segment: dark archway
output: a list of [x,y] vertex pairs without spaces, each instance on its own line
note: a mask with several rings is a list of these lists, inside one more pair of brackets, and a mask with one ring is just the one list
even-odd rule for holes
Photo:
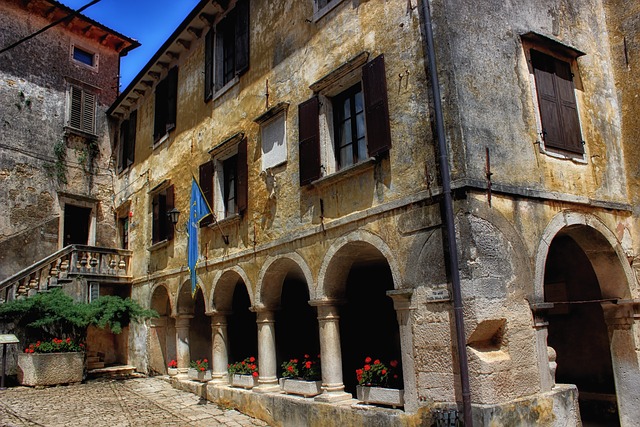
[[559,234],[550,245],[545,268],[544,285],[545,301],[556,303],[548,315],[548,345],[554,348],[557,354],[556,382],[574,384],[578,387],[581,418],[590,425],[601,425],[612,426],[619,425],[614,378],[608,331],[600,301],[603,297],[601,287],[593,267],[587,255],[578,243],[571,236]]
[[193,317],[190,322],[189,341],[190,356],[192,361],[211,358],[211,322],[210,317],[205,315],[205,303],[202,291],[198,288],[194,297],[194,306]]
[[228,336],[228,347],[229,362],[232,363],[243,360],[247,357],[251,356],[258,357],[257,338],[257,331],[256,316],[254,312],[250,311],[251,301],[244,283],[239,279],[234,286],[231,304],[231,314],[227,317],[228,322],[227,326]]

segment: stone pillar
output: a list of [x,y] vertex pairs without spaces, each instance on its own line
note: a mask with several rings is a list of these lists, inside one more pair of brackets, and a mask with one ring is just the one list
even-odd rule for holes
[[640,305],[640,301],[634,300],[618,300],[616,304],[609,302],[601,303],[609,332],[613,372],[615,382],[618,410],[621,427],[635,426],[640,418],[640,363],[638,359],[636,336],[634,329],[639,328],[637,322],[640,318],[637,313]]
[[316,401],[325,402],[332,402],[351,399],[352,395],[344,391],[341,351],[339,326],[338,301],[334,300],[321,300],[319,301],[310,301],[310,305],[317,307],[318,314],[321,357],[322,383],[323,393],[315,398]]
[[273,311],[261,307],[255,310],[257,314],[258,344],[258,369],[259,373],[258,386],[252,390],[258,392],[268,392],[279,391],[277,375],[276,343],[275,332],[275,319]]
[[228,347],[227,324],[227,316],[229,312],[214,311],[205,313],[211,317],[212,347],[212,353],[211,357],[212,365],[212,382],[217,383],[224,383],[228,382],[228,375],[227,371],[228,363]]
[[190,329],[190,321],[193,317],[193,315],[180,314],[176,318],[176,346],[178,369],[178,374],[186,374],[189,368],[190,360],[189,335]]
[[158,318],[151,319],[150,324],[150,328],[148,338],[148,353],[149,367],[150,371],[165,374],[167,373],[167,364],[169,360],[167,360],[166,343],[166,336],[167,316],[162,316]]
[[388,290],[386,294],[393,300],[394,308],[396,312],[399,329],[401,352],[401,358],[404,384],[405,406],[405,410],[409,412],[414,412],[418,410],[418,397],[416,380],[415,375],[414,346],[412,326],[412,312],[415,308],[411,302],[413,289]]
[[536,338],[536,351],[538,363],[538,367],[540,382],[541,392],[546,392],[551,390],[555,384],[555,370],[553,377],[551,374],[551,364],[549,357],[551,353],[548,349],[548,322],[546,319],[547,311],[553,308],[553,303],[542,302],[540,303],[530,303],[533,314],[534,321],[533,325],[535,330]]

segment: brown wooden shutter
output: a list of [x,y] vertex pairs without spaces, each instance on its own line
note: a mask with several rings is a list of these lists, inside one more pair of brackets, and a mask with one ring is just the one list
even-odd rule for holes
[[[174,186],[172,185],[166,189],[166,203],[165,208],[163,212],[161,212],[161,221],[165,221],[164,222],[165,235],[167,240],[172,240],[174,237],[174,225],[170,221],[168,217],[167,213],[175,207],[174,198]],[[189,212],[186,213],[189,215]]]
[[70,107],[69,126],[78,129],[82,129],[82,90],[74,86],[71,86],[70,91]]
[[391,142],[386,80],[384,59],[384,55],[380,55],[362,67],[362,76],[365,107],[368,152],[370,156],[375,156],[388,151],[391,147]]
[[[213,204],[213,181],[214,165],[213,161],[209,161],[199,166],[199,184],[205,199],[209,205],[210,209],[212,208]],[[212,215],[208,215],[202,219],[200,223],[200,227],[204,227],[212,223],[213,219]]]
[[319,102],[318,97],[314,97],[299,105],[298,109],[299,131],[299,163],[300,185],[306,185],[321,177],[320,147],[319,138]]
[[204,88],[204,98],[205,102],[209,101],[213,96],[213,40],[214,32],[211,28],[207,33],[205,37],[205,52],[204,73],[205,77]]
[[166,106],[167,110],[167,115],[166,132],[176,127],[177,103],[178,67],[173,67],[169,72],[167,79],[168,83],[167,90],[167,102]]
[[249,67],[249,36],[250,32],[249,23],[249,0],[239,0],[235,7],[236,11],[235,44],[235,70],[237,76],[245,72]]
[[167,91],[167,82],[166,79],[159,82],[156,87],[155,92],[154,127],[154,142],[159,140],[166,132],[166,113]]
[[156,243],[160,241],[160,230],[161,226],[160,219],[160,194],[153,195],[152,204],[152,243]]
[[247,150],[247,139],[245,136],[238,146],[236,180],[237,180],[236,185],[237,189],[236,200],[238,212],[242,213],[247,210],[248,202],[248,173]]
[[126,167],[134,163],[135,151],[135,147],[137,127],[137,109],[130,114],[128,122],[127,139]]
[[219,91],[224,85],[224,74],[223,70],[224,58],[223,54],[224,52],[224,26],[225,20],[222,20],[217,24],[215,32],[215,45],[214,72],[214,92]]
[[119,131],[118,140],[118,159],[117,172],[120,173],[124,169],[126,162],[125,156],[126,152],[125,151],[128,139],[129,125],[129,120],[125,120],[121,122]]
[[96,116],[96,95],[82,91],[83,98],[82,117],[82,130],[88,133],[94,134],[96,126],[95,120]]
[[543,135],[545,146],[579,153],[583,153],[583,147],[571,71],[569,63],[531,49],[531,59],[534,70]]

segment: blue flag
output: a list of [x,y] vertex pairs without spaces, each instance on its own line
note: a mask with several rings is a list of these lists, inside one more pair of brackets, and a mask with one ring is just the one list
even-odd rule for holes
[[190,271],[192,291],[194,295],[197,283],[196,264],[199,256],[198,237],[199,224],[202,219],[212,212],[211,211],[206,200],[203,195],[201,190],[195,179],[192,179],[192,184],[190,204],[190,209],[188,225],[188,267]]

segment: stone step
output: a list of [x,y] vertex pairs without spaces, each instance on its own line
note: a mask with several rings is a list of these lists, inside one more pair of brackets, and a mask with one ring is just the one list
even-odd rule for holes
[[129,365],[117,365],[113,366],[105,367],[93,369],[89,368],[88,373],[87,371],[88,376],[95,378],[101,377],[106,378],[121,378],[136,377],[142,375],[135,372],[135,366]]
[[96,362],[87,362],[87,368],[88,370],[92,370],[104,368],[104,362],[98,361],[94,361]]

